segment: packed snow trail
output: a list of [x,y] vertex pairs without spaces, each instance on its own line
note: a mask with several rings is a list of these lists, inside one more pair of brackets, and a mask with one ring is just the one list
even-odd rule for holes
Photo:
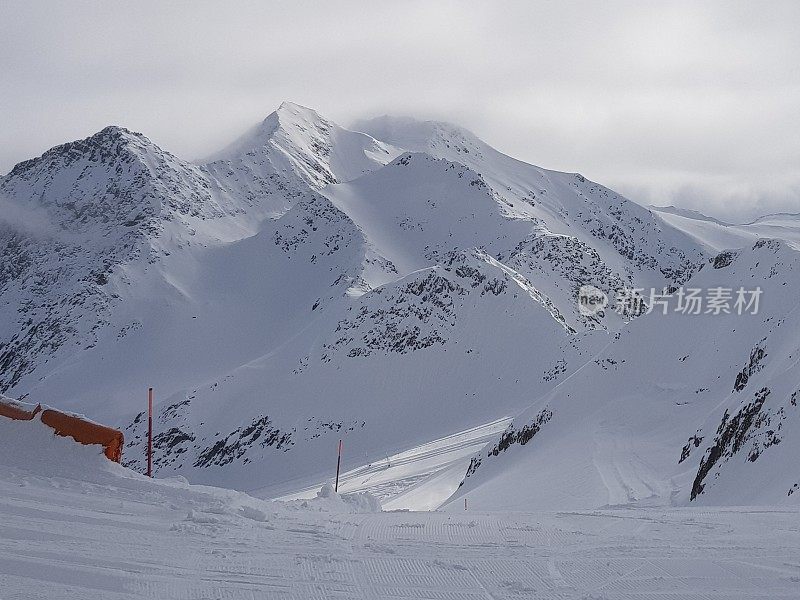
[[214,491],[186,491],[163,485],[99,486],[74,481],[41,479],[17,473],[3,476],[0,506],[0,587],[3,600],[42,598],[159,598],[287,598],[441,598],[464,599],[519,598],[797,598],[800,593],[800,537],[797,511],[745,510],[649,509],[560,513],[422,513],[342,514],[299,506],[241,511],[219,499]]
[[[378,497],[386,510],[433,510],[440,507],[458,487],[469,464],[470,457],[488,442],[494,439],[507,427],[511,419],[506,417],[404,450],[380,460],[359,466],[342,473],[339,480],[339,490],[343,493],[366,492]],[[296,483],[292,492],[275,498],[282,501],[313,498],[325,480],[316,480],[310,485]],[[273,496],[271,487],[249,492],[257,497],[268,498]]]
[[248,599],[385,598],[483,600],[506,598],[598,599],[664,599],[797,598],[800,594],[800,511],[793,509],[625,508],[593,511],[493,513],[465,511],[376,513],[368,495],[341,497],[328,490],[309,501],[265,502],[234,491],[190,485],[180,479],[152,481],[104,460],[97,447],[83,447],[52,435],[39,423],[1,420],[0,427],[0,594],[1,600],[60,599]]

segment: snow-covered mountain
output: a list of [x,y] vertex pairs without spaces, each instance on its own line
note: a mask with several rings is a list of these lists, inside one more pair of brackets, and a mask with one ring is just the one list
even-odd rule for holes
[[[615,296],[625,289],[674,287],[718,271],[707,265],[718,249],[694,229],[674,222],[682,216],[646,209],[579,175],[548,171],[505,156],[463,129],[447,124],[384,117],[346,129],[301,106],[285,103],[252,130],[203,164],[180,160],[140,135],[115,126],[20,164],[0,180],[0,195],[16,213],[35,215],[35,227],[5,218],[0,238],[0,392],[58,403],[125,428],[127,464],[142,468],[145,424],[141,410],[148,385],[157,391],[156,471],[181,474],[195,481],[268,491],[327,474],[337,439],[345,438],[346,464],[365,464],[410,447],[538,406],[537,416],[570,386],[598,370],[585,385],[622,385],[623,377],[594,355],[613,351],[647,363],[649,373],[659,372],[647,331],[667,322],[615,312]],[[767,333],[730,336],[720,326],[724,319],[686,319],[668,327],[694,341],[702,322],[704,342],[724,339],[733,363]],[[588,315],[578,309],[577,292],[583,285],[592,285],[613,298],[607,310]],[[492,460],[486,460],[461,489],[491,489],[500,475],[482,480]],[[675,421],[671,434],[683,440],[703,426],[699,409],[684,425]],[[554,405],[543,432],[568,418]],[[736,265],[764,247],[742,252],[724,273],[740,273]],[[767,277],[762,259],[747,283]],[[795,250],[785,244],[780,251],[788,265]],[[688,363],[701,370],[699,355]]]

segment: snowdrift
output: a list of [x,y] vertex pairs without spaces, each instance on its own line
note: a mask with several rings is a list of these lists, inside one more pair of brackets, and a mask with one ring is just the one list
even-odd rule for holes
[[31,421],[38,416],[38,420],[52,429],[56,435],[71,438],[82,445],[102,445],[104,455],[110,460],[117,463],[121,462],[124,443],[124,437],[123,433],[115,429],[98,424],[78,415],[62,412],[39,404],[33,405],[2,396],[0,396],[0,415],[12,420]]
[[[264,522],[276,514],[296,511],[346,514],[377,513],[382,511],[379,500],[369,493],[336,494],[330,484],[325,484],[314,499],[286,502],[261,501],[237,490],[191,485],[181,476],[161,479],[150,478],[108,460],[95,444],[75,443],[71,436],[53,435],[53,429],[37,417],[44,411],[38,411],[35,418],[27,420],[0,418],[0,465],[13,474],[15,479],[23,482],[35,479],[56,487],[84,489],[87,484],[103,486],[98,490],[104,494],[109,487],[126,489],[143,497],[163,496],[180,503],[188,501],[192,508],[185,521],[196,523],[222,523],[231,519],[242,518]],[[30,406],[4,397],[0,406],[22,405],[21,411]],[[58,424],[64,423],[59,419],[55,419]]]

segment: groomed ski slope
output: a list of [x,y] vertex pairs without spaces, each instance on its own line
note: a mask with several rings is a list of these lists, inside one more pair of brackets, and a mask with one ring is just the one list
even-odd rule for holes
[[377,508],[370,495],[337,496],[329,490],[309,501],[267,502],[230,490],[189,485],[180,478],[151,481],[104,459],[97,447],[84,447],[54,436],[38,422],[14,422],[2,418],[0,422],[0,596],[3,600],[58,599],[305,599],[339,598],[484,600],[506,598],[611,599],[668,599],[797,598],[800,593],[800,511],[793,509],[626,508],[567,512],[474,512],[460,507],[447,512],[372,512]]
[[[511,418],[503,418],[401,451],[374,462],[362,465],[341,473],[339,481],[339,490],[343,493],[369,493],[377,497],[385,510],[409,510],[420,511],[437,509],[456,491],[463,478],[472,456],[489,442],[497,438],[511,422]],[[316,480],[310,485],[298,487],[299,481],[289,482],[294,484],[292,491],[273,499],[282,500],[309,499],[316,495],[324,481]],[[262,498],[273,498],[275,494],[272,488],[267,487],[250,493]]]

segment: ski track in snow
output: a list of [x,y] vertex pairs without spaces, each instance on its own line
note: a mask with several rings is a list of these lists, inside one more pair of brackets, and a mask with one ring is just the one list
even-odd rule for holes
[[607,505],[624,505],[652,498],[668,498],[671,494],[657,474],[636,451],[635,444],[630,440],[630,435],[619,431],[612,431],[599,426],[594,435],[594,451],[592,455],[592,463],[600,476],[608,492]]
[[507,598],[685,598],[708,599],[753,598],[797,598],[800,593],[800,533],[797,510],[620,509],[579,512],[510,513],[439,512],[344,514],[268,502],[265,521],[251,520],[220,503],[212,487],[193,492],[136,481],[109,486],[64,479],[47,479],[13,471],[0,479],[0,599],[13,600],[40,598],[122,599],[129,598],[321,599],[326,598],[492,599]]

